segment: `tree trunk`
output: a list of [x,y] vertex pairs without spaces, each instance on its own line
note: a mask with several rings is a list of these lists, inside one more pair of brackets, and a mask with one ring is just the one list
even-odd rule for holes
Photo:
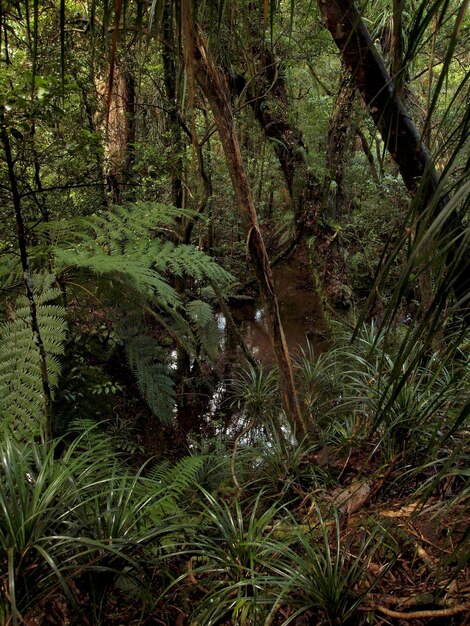
[[230,92],[225,77],[210,60],[202,37],[197,37],[194,48],[194,65],[195,77],[210,105],[218,129],[246,238],[247,243],[263,301],[269,331],[279,369],[283,402],[287,417],[298,436],[303,437],[307,431],[306,425],[300,409],[295,388],[289,353],[282,326],[278,304],[268,257],[258,223],[256,211],[241,157],[230,100]]
[[163,12],[162,27],[163,25],[163,35],[165,43],[162,48],[163,74],[166,96],[169,105],[168,128],[168,133],[170,140],[168,147],[171,151],[172,156],[171,167],[172,195],[172,201],[175,207],[179,208],[183,208],[183,144],[179,120],[177,89],[177,76],[175,58],[175,39],[171,12],[171,8],[167,2],[165,2]]
[[288,112],[288,92],[279,62],[272,50],[259,38],[258,46],[253,46],[253,57],[255,64],[255,78],[248,83],[241,75],[232,76],[231,87],[238,94],[245,90],[247,99],[260,126],[272,145],[279,162],[287,188],[295,219],[296,241],[305,237],[306,232],[316,230],[312,227],[317,223],[317,212],[321,204],[321,185],[308,166],[307,151],[301,130],[290,122]]
[[380,179],[377,170],[374,157],[367,139],[364,133],[358,124],[356,132],[361,142],[362,148],[365,155],[369,164],[371,175],[376,185],[379,186],[380,184]]
[[327,166],[329,173],[325,182],[325,194],[330,195],[332,183],[335,182],[334,202],[327,202],[327,215],[336,221],[341,219],[342,215],[347,211],[347,193],[344,187],[344,169],[346,158],[350,148],[351,140],[351,117],[355,93],[355,89],[349,72],[343,67],[338,91],[331,116],[329,120],[328,137]]
[[[348,67],[378,129],[388,150],[397,164],[407,189],[413,194],[419,193],[423,215],[428,203],[438,191],[438,178],[429,151],[397,92],[396,87],[375,47],[353,0],[318,0],[319,7],[328,28],[341,53],[344,64]],[[470,324],[470,308],[468,304],[470,253],[469,245],[464,243],[465,237],[465,228],[459,215],[454,210],[444,222],[442,232],[456,233],[447,254],[447,267],[451,269],[453,287],[457,300],[466,303],[461,312]],[[435,204],[435,210],[425,219],[435,219],[445,206],[448,198],[441,196]],[[464,250],[458,249],[464,244]]]
[[392,55],[390,68],[393,79],[397,87],[399,94],[403,96],[403,86],[407,77],[402,75],[403,51],[403,15],[405,0],[393,0],[393,23],[392,40],[391,53]]
[[421,141],[421,136],[396,92],[394,83],[388,73],[352,0],[319,0],[320,9],[327,25],[341,53],[343,61],[353,76],[356,86],[368,107],[373,120],[380,132],[387,148],[398,165],[408,191],[415,192],[423,176],[428,176],[432,190],[437,187],[437,178],[428,149]]
[[132,170],[135,154],[134,146],[135,140],[135,81],[131,59],[115,59],[113,70],[113,81],[108,95],[104,90],[109,87],[102,81],[98,81],[97,88],[102,97],[107,97],[106,115],[101,114],[96,126],[101,127],[105,140],[104,163],[105,175],[112,202],[121,203],[123,188],[128,185],[132,177]]

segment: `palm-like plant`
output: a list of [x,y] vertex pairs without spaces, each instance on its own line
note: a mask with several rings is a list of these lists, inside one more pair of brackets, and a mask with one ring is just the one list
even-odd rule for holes
[[278,546],[274,537],[276,529],[276,518],[283,513],[279,506],[275,505],[262,512],[262,494],[260,493],[254,502],[250,511],[246,511],[239,501],[235,501],[233,508],[215,498],[207,492],[203,492],[206,503],[198,528],[199,537],[191,550],[196,566],[192,572],[199,576],[206,593],[197,609],[194,623],[210,626],[219,623],[221,619],[231,618],[235,624],[263,624],[275,596],[273,590],[277,584],[277,577],[271,573],[278,555]]
[[268,441],[257,441],[251,446],[240,451],[239,458],[244,477],[243,490],[246,494],[257,494],[262,491],[266,500],[270,499],[292,505],[295,501],[303,500],[306,494],[318,488],[324,488],[328,485],[329,477],[314,461],[314,456],[318,448],[318,444],[312,444],[306,439],[298,443],[279,440],[274,433]]
[[[144,570],[135,557],[140,554],[140,546],[159,547],[162,539],[178,529],[168,519],[177,509],[174,493],[170,495],[166,485],[142,477],[140,473],[131,476],[119,465],[104,438],[95,437],[93,448],[83,448],[83,436],[69,446],[63,456],[59,456],[60,442],[56,441],[48,447],[43,444],[20,445],[6,435],[0,447],[0,524],[2,611],[14,624],[21,622],[31,610],[58,594],[65,596],[69,605],[76,605],[78,588],[94,572],[108,573],[108,579],[112,581],[121,576],[139,580],[139,588],[144,589]],[[153,558],[158,559],[160,552],[153,550]]]
[[277,374],[275,369],[267,369],[262,366],[256,367],[251,364],[240,370],[236,378],[233,378],[230,384],[231,394],[231,405],[244,412],[249,419],[256,419],[262,416],[265,418],[278,412],[279,406],[279,386]]
[[297,609],[283,622],[283,626],[291,623],[300,615],[308,611],[320,612],[321,622],[333,626],[348,623],[365,596],[377,584],[388,568],[384,568],[380,576],[374,579],[373,583],[367,582],[366,573],[373,557],[377,555],[384,537],[380,526],[375,525],[370,532],[366,532],[362,541],[356,547],[341,538],[340,521],[336,512],[334,515],[332,536],[329,534],[327,521],[323,519],[320,510],[316,507],[319,525],[309,529],[297,528],[295,539],[290,546],[284,544],[280,549],[280,559],[275,568],[276,574],[285,581],[283,590],[277,602],[283,601]]

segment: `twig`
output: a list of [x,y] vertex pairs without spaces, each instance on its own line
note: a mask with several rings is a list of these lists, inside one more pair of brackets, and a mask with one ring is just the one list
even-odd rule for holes
[[187,566],[188,574],[188,578],[192,584],[196,586],[199,590],[206,594],[209,591],[205,587],[198,582],[194,575],[192,566],[193,558],[192,556],[188,561]]
[[255,424],[257,417],[256,415],[243,430],[239,433],[235,439],[233,451],[231,461],[231,468],[232,478],[235,485],[238,491],[242,491],[236,475],[236,455],[240,439],[251,430]]

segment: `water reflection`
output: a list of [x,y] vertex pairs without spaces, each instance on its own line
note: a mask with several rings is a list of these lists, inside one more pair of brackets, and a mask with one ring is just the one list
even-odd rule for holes
[[[321,352],[325,346],[325,324],[323,319],[320,299],[316,293],[307,267],[302,267],[302,263],[297,259],[293,259],[273,269],[273,275],[285,337],[290,350],[307,347],[307,341],[314,345],[316,351]],[[275,357],[265,322],[264,311],[259,302],[253,301],[245,301],[232,308],[232,314],[248,347],[255,358],[263,365],[270,365],[274,363]],[[225,319],[222,315],[224,329],[226,329]],[[219,329],[222,323],[218,320]]]

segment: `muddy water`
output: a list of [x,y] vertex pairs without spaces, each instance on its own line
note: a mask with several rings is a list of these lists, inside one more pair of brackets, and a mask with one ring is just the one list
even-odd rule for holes
[[[323,318],[321,302],[315,290],[310,269],[300,253],[295,256],[273,268],[273,276],[280,309],[281,318],[289,350],[293,352],[300,347],[306,347],[308,340],[313,346],[315,351],[319,352],[326,348],[326,340],[325,323]],[[255,358],[263,365],[270,365],[274,363],[275,358],[265,323],[263,309],[260,303],[255,301],[232,309],[232,314],[241,331],[247,345]]]

